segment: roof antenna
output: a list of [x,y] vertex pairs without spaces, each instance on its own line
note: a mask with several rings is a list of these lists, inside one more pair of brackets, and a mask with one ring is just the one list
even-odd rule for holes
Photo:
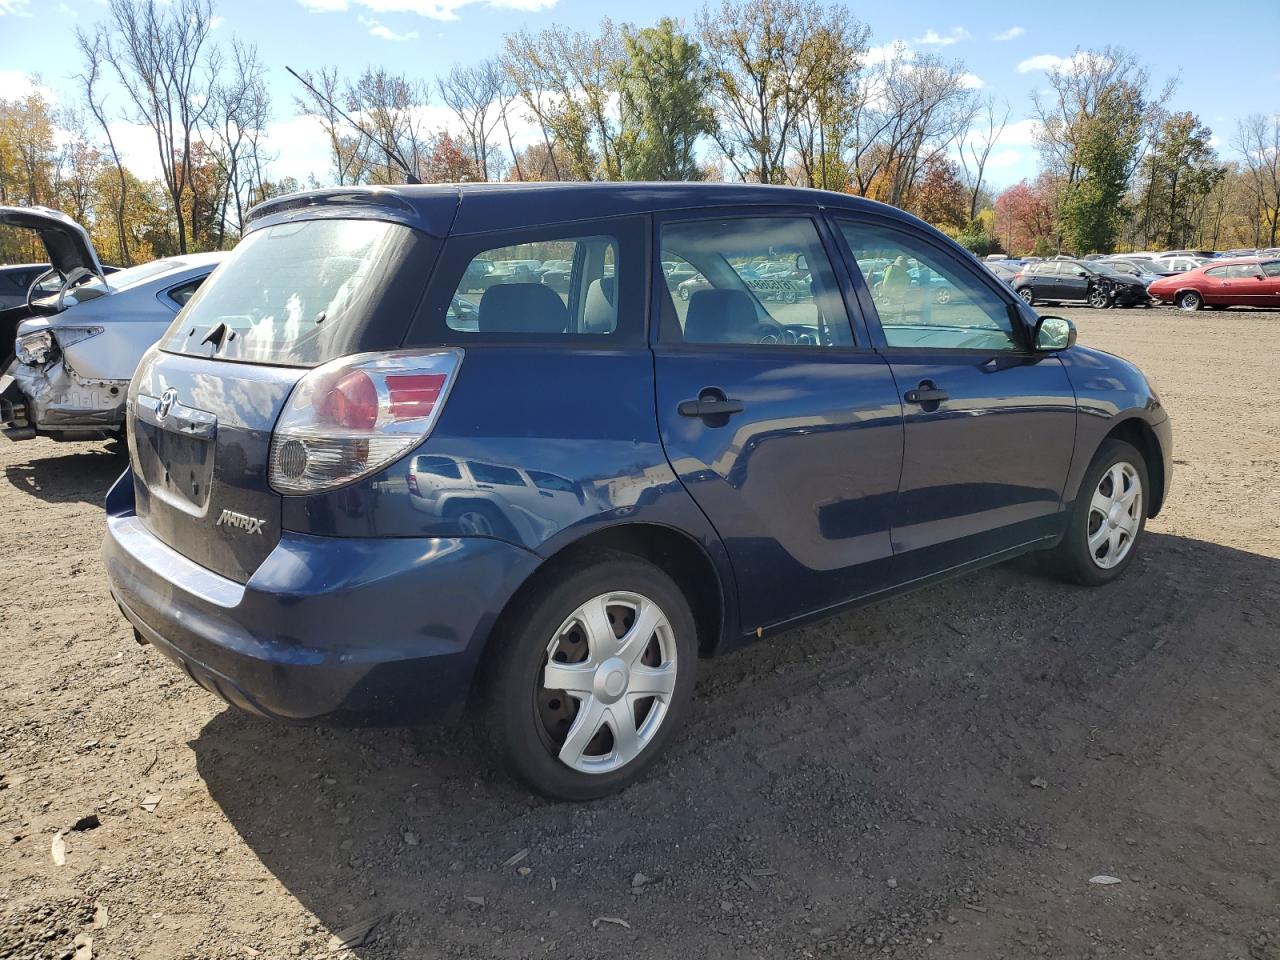
[[410,167],[396,146],[392,143],[385,142],[374,136],[322,94],[307,80],[286,64],[285,69],[307,88],[320,101],[325,104],[350,124],[369,140],[383,149],[385,154],[399,166],[405,175],[405,183],[412,185],[421,184],[421,180],[412,172]]

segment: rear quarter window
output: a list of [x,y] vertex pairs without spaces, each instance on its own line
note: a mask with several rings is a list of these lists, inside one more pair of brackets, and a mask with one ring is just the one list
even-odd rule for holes
[[643,342],[647,279],[644,268],[645,219],[637,216],[617,218],[451,236],[445,244],[424,305],[404,343],[409,347],[444,344],[465,346],[486,342],[533,342],[598,348]]

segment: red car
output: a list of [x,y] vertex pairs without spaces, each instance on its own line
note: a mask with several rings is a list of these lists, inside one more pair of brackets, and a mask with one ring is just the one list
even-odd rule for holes
[[1189,272],[1159,279],[1150,284],[1147,291],[1150,297],[1160,302],[1171,303],[1186,311],[1194,311],[1206,306],[1217,310],[1230,306],[1246,306],[1280,308],[1280,259],[1251,257],[1211,261]]

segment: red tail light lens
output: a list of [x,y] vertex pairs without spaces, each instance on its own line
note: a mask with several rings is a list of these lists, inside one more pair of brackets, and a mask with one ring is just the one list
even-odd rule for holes
[[412,352],[361,355],[337,360],[308,372],[294,388],[274,430],[270,458],[270,484],[283,494],[304,494],[325,491],[359,479],[385,467],[426,439],[437,421],[463,357],[462,350],[452,349],[426,353]]
[[353,370],[341,373],[337,380],[328,389],[321,392],[316,410],[318,419],[342,427],[364,430],[372,429],[378,418],[378,398],[377,389],[367,373],[361,370]]

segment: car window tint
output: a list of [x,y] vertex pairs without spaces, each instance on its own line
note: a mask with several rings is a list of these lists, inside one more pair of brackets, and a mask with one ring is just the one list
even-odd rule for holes
[[477,483],[512,486],[524,486],[524,481],[517,470],[507,467],[482,462],[470,461],[469,466],[471,474]]
[[794,347],[852,346],[853,340],[850,324],[828,259],[813,221],[806,217],[714,218],[665,224],[661,233],[661,260],[676,266],[663,274],[674,311],[673,322],[663,324],[661,339],[697,343],[746,344]]
[[1228,276],[1232,278],[1244,279],[1256,277],[1262,272],[1257,264],[1235,264],[1228,267]]
[[1280,277],[1280,261],[1272,261],[1261,264],[1262,273],[1269,277]]
[[187,283],[174,288],[168,291],[168,296],[176,303],[180,306],[184,306],[191,298],[202,284],[205,278],[201,277]]
[[873,255],[888,259],[892,262],[879,278],[865,277],[889,347],[1012,350],[1018,349],[1005,301],[997,295],[976,271],[922,239],[891,227],[843,222],[840,227],[857,260]]
[[617,329],[616,273],[618,261],[617,239],[607,236],[591,236],[537,241],[482,251],[466,265],[445,318],[449,328],[462,333],[609,334]]

